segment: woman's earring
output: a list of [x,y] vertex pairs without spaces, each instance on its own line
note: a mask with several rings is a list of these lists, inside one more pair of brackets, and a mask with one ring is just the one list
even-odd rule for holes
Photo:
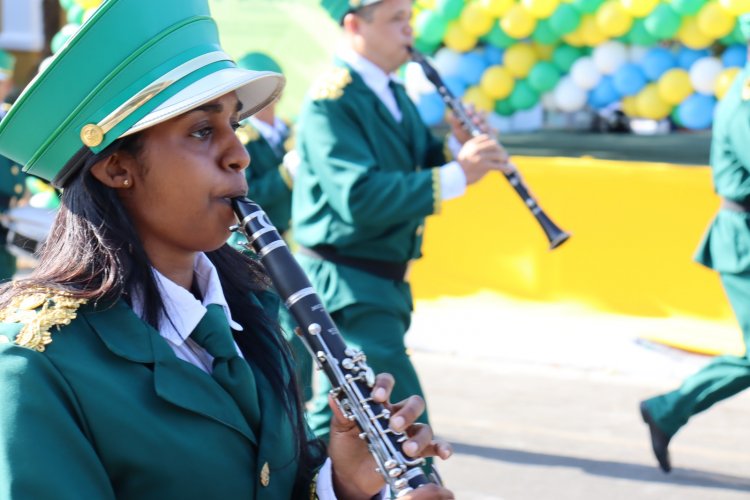
[[129,179],[125,179],[123,182],[123,186],[125,187],[129,187],[130,185],[130,181]]

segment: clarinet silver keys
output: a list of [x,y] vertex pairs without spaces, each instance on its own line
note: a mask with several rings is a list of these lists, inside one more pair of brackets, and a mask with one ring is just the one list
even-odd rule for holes
[[258,254],[278,293],[301,329],[302,339],[318,366],[330,380],[333,388],[331,393],[347,419],[356,423],[362,432],[358,436],[365,441],[377,464],[378,471],[383,477],[393,493],[399,497],[425,484],[438,481],[436,473],[429,479],[422,468],[426,461],[421,458],[411,458],[402,453],[402,444],[408,439],[405,435],[389,428],[390,413],[383,405],[372,400],[370,396],[375,380],[375,374],[367,364],[365,354],[346,345],[329,315],[302,269],[292,255],[284,241],[259,205],[246,198],[239,197],[230,200],[240,223],[230,229],[245,234],[251,248]]

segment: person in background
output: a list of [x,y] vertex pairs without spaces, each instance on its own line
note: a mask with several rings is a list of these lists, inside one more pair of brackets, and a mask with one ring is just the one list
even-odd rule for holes
[[[276,107],[281,97],[281,96],[260,111],[242,122],[237,134],[251,157],[250,165],[245,171],[248,187],[248,197],[261,205],[278,231],[288,240],[291,214],[291,196],[296,164],[293,148],[292,127],[276,114]],[[292,349],[295,361],[295,369],[303,401],[308,401],[312,395],[312,376],[313,366],[310,354],[294,331],[296,324],[286,308],[282,307],[279,314],[279,322]],[[246,69],[260,71],[271,71],[283,74],[282,68],[276,61],[266,54],[258,52],[251,52],[242,57],[238,62],[238,66]],[[230,241],[238,250],[245,238],[237,234]]]
[[[411,25],[412,4],[411,0],[323,0],[322,5],[343,28],[343,42],[337,53],[336,64],[315,81],[301,110],[297,129],[297,149],[300,161],[292,197],[292,220],[295,240],[300,246],[297,256],[348,344],[363,350],[375,371],[386,370],[399,379],[398,394],[422,394],[420,383],[405,348],[404,337],[411,321],[412,297],[407,275],[409,263],[420,256],[425,217],[440,212],[443,201],[463,195],[467,185],[480,180],[487,172],[512,168],[507,163],[507,155],[493,138],[485,134],[473,138],[456,123],[453,128],[455,161],[448,161],[445,142],[435,139],[392,73],[409,60],[413,36]],[[331,413],[326,400],[330,386],[322,375],[318,380],[308,419],[316,435],[327,438]]]
[[[668,446],[675,435],[692,416],[750,387],[750,353],[746,350],[750,343],[750,230],[750,142],[750,62],[736,77],[732,87],[718,105],[714,121],[710,159],[715,190],[722,198],[722,204],[695,256],[698,262],[718,272],[743,334],[745,353],[741,356],[718,356],[696,373],[687,378],[677,390],[642,401],[640,405],[641,415],[649,430],[653,452],[662,471],[669,473],[672,467]],[[739,17],[739,22],[746,39],[750,41],[750,13]]]
[[[279,302],[261,265],[226,244],[231,226],[237,222],[230,199],[247,195],[244,171],[250,160],[235,132],[241,121],[277,98],[285,82],[278,73],[241,70],[221,48],[207,0],[106,0],[23,93],[0,126],[0,151],[62,190],[61,206],[33,273],[0,289],[0,498],[6,499],[300,499],[368,499],[381,494],[385,483],[355,425],[337,411],[327,451],[311,437],[297,393],[289,351],[276,323]],[[449,445],[433,439],[430,427],[413,423],[425,404],[416,396],[389,407],[396,427],[409,435],[402,449],[407,456],[450,456]],[[405,496],[413,500],[454,498],[449,491],[432,483]],[[392,391],[393,378],[383,373],[376,378],[372,398],[385,402]]]
[[[17,204],[26,193],[25,182],[26,177],[19,165],[6,157],[0,155],[0,217]],[[15,58],[9,53],[0,48],[0,121],[1,123],[11,105],[6,100],[13,88],[13,77]],[[5,225],[0,225],[0,281],[10,280],[17,271],[16,258],[8,249],[7,235],[8,231]]]

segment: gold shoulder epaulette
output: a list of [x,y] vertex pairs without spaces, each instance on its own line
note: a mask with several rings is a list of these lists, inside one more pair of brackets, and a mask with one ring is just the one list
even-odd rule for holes
[[52,342],[51,328],[66,325],[76,318],[78,308],[88,300],[72,297],[64,292],[45,288],[30,291],[14,298],[9,306],[0,312],[0,322],[20,323],[24,325],[13,341],[17,345],[38,351],[43,352],[46,346]]
[[353,81],[348,68],[336,67],[328,70],[319,77],[313,84],[310,91],[310,97],[314,100],[318,100],[327,99],[331,100],[340,98],[343,94],[343,89]]
[[236,131],[237,136],[244,146],[251,142],[255,141],[260,138],[260,134],[258,130],[249,123],[245,122]]

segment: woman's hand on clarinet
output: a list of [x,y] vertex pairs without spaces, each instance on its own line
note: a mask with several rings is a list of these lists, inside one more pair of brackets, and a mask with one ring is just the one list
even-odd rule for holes
[[[329,456],[332,460],[334,488],[338,499],[369,499],[380,491],[385,483],[383,478],[376,470],[377,465],[369,451],[366,442],[359,438],[360,431],[355,422],[351,422],[344,416],[333,398],[329,397],[329,404],[333,411],[329,449]],[[452,449],[446,441],[435,440],[430,425],[416,423],[416,419],[424,412],[425,406],[424,400],[417,395],[395,404],[388,403],[394,384],[394,378],[389,374],[378,374],[372,393],[372,399],[391,411],[390,425],[394,430],[405,433],[409,438],[403,445],[402,451],[409,457],[425,457],[436,456],[445,460],[452,455]],[[455,497],[449,491],[436,485],[429,485],[418,489],[403,498],[414,500],[431,499],[450,499]]]

